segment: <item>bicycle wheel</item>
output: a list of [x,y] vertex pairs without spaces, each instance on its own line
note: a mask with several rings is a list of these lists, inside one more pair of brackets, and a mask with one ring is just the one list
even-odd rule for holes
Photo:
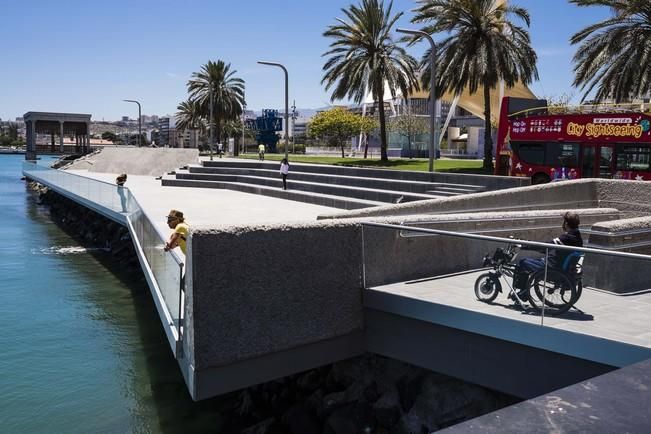
[[547,272],[547,278],[545,281],[545,271],[541,270],[533,274],[529,282],[529,288],[528,295],[530,304],[538,311],[542,311],[544,302],[544,308],[546,313],[550,315],[560,315],[570,309],[577,300],[576,288],[567,275],[556,270],[549,269]]
[[499,278],[490,273],[482,273],[477,279],[475,283],[474,288],[475,294],[478,300],[487,303],[492,303],[502,289],[501,284]]

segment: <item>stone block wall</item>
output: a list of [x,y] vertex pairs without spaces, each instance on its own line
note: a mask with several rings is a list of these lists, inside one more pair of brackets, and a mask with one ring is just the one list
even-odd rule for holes
[[349,222],[345,224],[311,224],[288,226],[233,227],[220,229],[194,229],[191,238],[190,278],[187,290],[194,351],[194,370],[223,365],[360,331],[363,325],[361,266],[361,242],[359,225]]

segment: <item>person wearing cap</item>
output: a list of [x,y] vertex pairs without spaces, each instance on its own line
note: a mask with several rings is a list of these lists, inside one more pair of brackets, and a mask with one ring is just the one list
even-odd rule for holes
[[170,228],[174,230],[165,246],[164,250],[169,251],[179,246],[184,255],[186,254],[186,244],[189,233],[189,225],[185,222],[183,212],[173,209],[172,209],[167,216],[167,223]]

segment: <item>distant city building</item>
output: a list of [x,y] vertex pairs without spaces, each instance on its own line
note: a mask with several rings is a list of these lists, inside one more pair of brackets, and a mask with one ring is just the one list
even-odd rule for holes
[[156,142],[157,145],[162,147],[169,146],[170,138],[169,134],[170,132],[170,118],[165,117],[159,119],[158,124],[159,129],[158,130],[158,139]]
[[129,122],[129,116],[122,116],[121,121],[126,123]]
[[158,146],[165,147],[177,147],[177,133],[174,119],[170,117],[163,117],[159,118],[158,125],[158,137],[159,141],[156,142]]

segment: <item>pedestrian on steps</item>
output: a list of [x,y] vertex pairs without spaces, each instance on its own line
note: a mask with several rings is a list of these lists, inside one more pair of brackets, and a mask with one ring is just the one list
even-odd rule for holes
[[289,164],[287,159],[283,158],[281,162],[280,169],[280,173],[282,177],[283,185],[283,190],[287,190],[287,184],[286,180],[289,172]]

